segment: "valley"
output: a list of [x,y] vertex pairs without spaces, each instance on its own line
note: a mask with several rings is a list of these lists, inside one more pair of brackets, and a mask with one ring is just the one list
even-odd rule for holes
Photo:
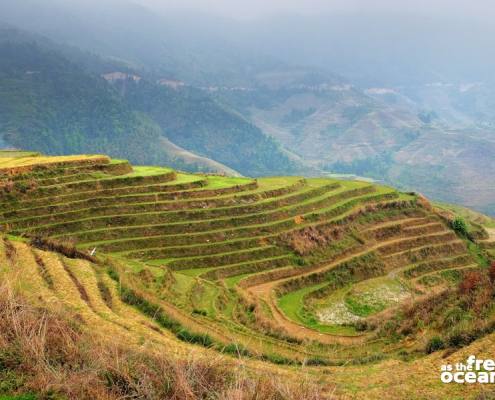
[[0,400],[495,400],[495,79],[495,7],[487,1],[377,2],[222,0],[0,0]]

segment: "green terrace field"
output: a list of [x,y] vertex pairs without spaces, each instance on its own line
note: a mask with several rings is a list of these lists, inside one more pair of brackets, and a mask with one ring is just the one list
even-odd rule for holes
[[[469,231],[460,233],[452,222],[461,212],[444,205],[437,209],[423,197],[363,181],[293,177],[239,178],[185,173],[164,167],[132,167],[127,161],[92,155],[53,157],[14,151],[0,153],[0,226],[2,230],[0,275],[8,276],[22,269],[18,285],[35,304],[60,304],[79,314],[86,325],[106,337],[114,337],[135,347],[154,342],[182,358],[190,349],[231,358],[242,358],[253,371],[271,370],[297,377],[304,373],[343,398],[399,398],[383,377],[391,362],[405,372],[409,367],[419,374],[427,374],[426,363],[434,363],[439,354],[427,355],[427,342],[440,334],[438,322],[425,323],[420,331],[402,329],[407,319],[402,311],[436,296],[449,296],[470,272],[486,270],[495,252],[494,222],[463,213]],[[432,385],[433,398],[472,395],[455,386]],[[372,371],[373,391],[353,383],[350,372]],[[418,398],[414,381],[404,389],[410,399]],[[493,312],[484,320],[495,322]]]

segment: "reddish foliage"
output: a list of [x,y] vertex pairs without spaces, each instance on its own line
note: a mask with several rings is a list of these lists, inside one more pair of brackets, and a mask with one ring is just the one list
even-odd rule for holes
[[461,282],[459,286],[459,291],[460,289],[461,294],[470,294],[474,290],[481,285],[483,279],[482,274],[478,271],[470,271],[465,274],[464,278]]
[[489,271],[489,277],[492,284],[494,284],[495,282],[495,260],[491,265]]
[[298,254],[302,256],[307,255],[317,248],[326,246],[332,241],[341,239],[343,235],[343,231],[337,227],[324,228],[320,227],[311,226],[288,234],[281,235],[282,240],[286,243]]
[[13,191],[15,184],[12,180],[8,179],[9,180],[4,180],[0,181],[0,189],[7,193],[9,193]]

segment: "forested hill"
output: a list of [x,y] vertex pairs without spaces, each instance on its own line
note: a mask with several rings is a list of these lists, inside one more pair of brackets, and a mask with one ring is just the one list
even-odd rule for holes
[[[31,36],[9,28],[3,28],[0,33],[0,134],[8,145],[36,150],[48,153],[105,152],[115,157],[127,158],[138,164],[169,164],[181,169],[226,172],[234,170],[247,175],[265,175],[290,170],[296,171],[296,166],[276,143],[269,139],[258,129],[236,114],[223,108],[217,103],[198,91],[182,90],[176,91],[165,88],[143,78],[127,96],[100,76],[99,72],[111,72],[111,68],[126,68],[71,49],[58,47],[36,36]],[[80,62],[81,58],[89,61],[85,64]],[[216,163],[209,157],[215,157]]]
[[[148,115],[159,124],[165,134],[171,141],[180,146],[229,166],[236,170],[248,173],[252,176],[266,175],[267,171],[277,174],[295,172],[295,164],[284,155],[280,155],[280,148],[272,138],[265,136],[260,129],[237,114],[217,103],[202,91],[198,89],[186,86],[179,89],[164,87],[142,80],[138,82],[132,80],[125,83],[125,88],[122,92],[125,99],[132,108]],[[122,87],[123,81],[116,84]],[[286,163],[281,163],[282,159],[286,159]]]

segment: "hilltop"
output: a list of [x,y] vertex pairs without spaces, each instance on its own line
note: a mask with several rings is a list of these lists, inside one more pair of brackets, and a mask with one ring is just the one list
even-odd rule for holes
[[[206,398],[207,393],[220,398],[256,398],[257,391],[267,398],[366,398],[371,399],[476,398],[478,386],[444,385],[438,380],[440,364],[462,361],[468,354],[492,354],[495,319],[491,302],[493,295],[489,266],[495,255],[494,220],[464,209],[431,203],[420,195],[362,181],[347,181],[328,178],[276,177],[252,178],[186,173],[169,168],[152,166],[132,166],[129,162],[96,155],[50,157],[31,152],[13,151],[0,153],[1,296],[0,301],[5,311],[6,324],[0,335],[0,395],[30,394],[60,398]],[[38,320],[45,318],[44,329],[36,329]],[[30,340],[36,343],[36,351],[28,350]],[[114,362],[124,354],[125,363]],[[41,333],[49,332],[47,343]]]

